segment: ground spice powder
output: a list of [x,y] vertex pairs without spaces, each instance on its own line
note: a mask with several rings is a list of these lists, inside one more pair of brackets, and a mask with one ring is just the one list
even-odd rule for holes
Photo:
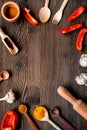
[[43,107],[43,106],[39,106],[35,108],[34,113],[34,117],[38,120],[42,120],[43,116],[44,118],[47,111],[46,108]]
[[18,110],[20,113],[24,113],[26,110],[26,106],[24,105],[19,105]]
[[10,18],[14,18],[17,14],[17,9],[14,7],[8,7],[6,10],[6,17]]

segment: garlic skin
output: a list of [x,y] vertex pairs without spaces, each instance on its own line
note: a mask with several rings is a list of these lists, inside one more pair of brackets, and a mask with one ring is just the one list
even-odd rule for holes
[[87,54],[82,54],[80,58],[79,62],[82,67],[87,67]]
[[15,100],[15,95],[13,91],[12,92],[12,88],[6,95],[6,101],[9,103],[13,103]]
[[76,76],[76,80],[75,78],[76,83],[80,85],[84,85],[87,86],[87,74],[86,73],[82,73],[78,76]]
[[6,93],[6,95],[2,98],[0,98],[0,101],[4,101],[4,99],[7,103],[11,103],[10,104],[14,102],[16,98],[15,99],[15,95],[13,91],[11,89],[10,91]]

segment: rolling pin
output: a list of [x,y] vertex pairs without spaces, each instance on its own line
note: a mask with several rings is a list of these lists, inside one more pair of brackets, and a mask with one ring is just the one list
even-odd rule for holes
[[73,105],[73,109],[78,113],[85,119],[87,120],[87,104],[85,103],[81,100],[75,98],[65,87],[61,86],[59,86],[59,88],[57,90],[58,94],[61,96]]

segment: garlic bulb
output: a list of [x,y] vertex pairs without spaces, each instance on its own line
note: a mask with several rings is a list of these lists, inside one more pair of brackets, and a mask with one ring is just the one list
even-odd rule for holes
[[82,67],[87,67],[87,54],[82,54],[80,59],[79,62]]
[[87,74],[85,73],[81,73],[80,75],[76,77],[75,81],[78,83],[76,84],[83,85],[87,86]]
[[15,99],[15,95],[13,91],[11,90],[8,92],[7,93],[3,98],[0,98],[0,102],[1,101],[5,100],[7,103],[13,103]]

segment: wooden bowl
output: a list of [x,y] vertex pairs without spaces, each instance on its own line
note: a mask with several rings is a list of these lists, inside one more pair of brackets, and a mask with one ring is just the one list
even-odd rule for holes
[[5,5],[4,3],[1,9],[1,14],[4,19],[9,22],[14,22],[19,18],[20,14],[20,8],[19,7],[15,2],[9,1],[10,2],[6,2]]

